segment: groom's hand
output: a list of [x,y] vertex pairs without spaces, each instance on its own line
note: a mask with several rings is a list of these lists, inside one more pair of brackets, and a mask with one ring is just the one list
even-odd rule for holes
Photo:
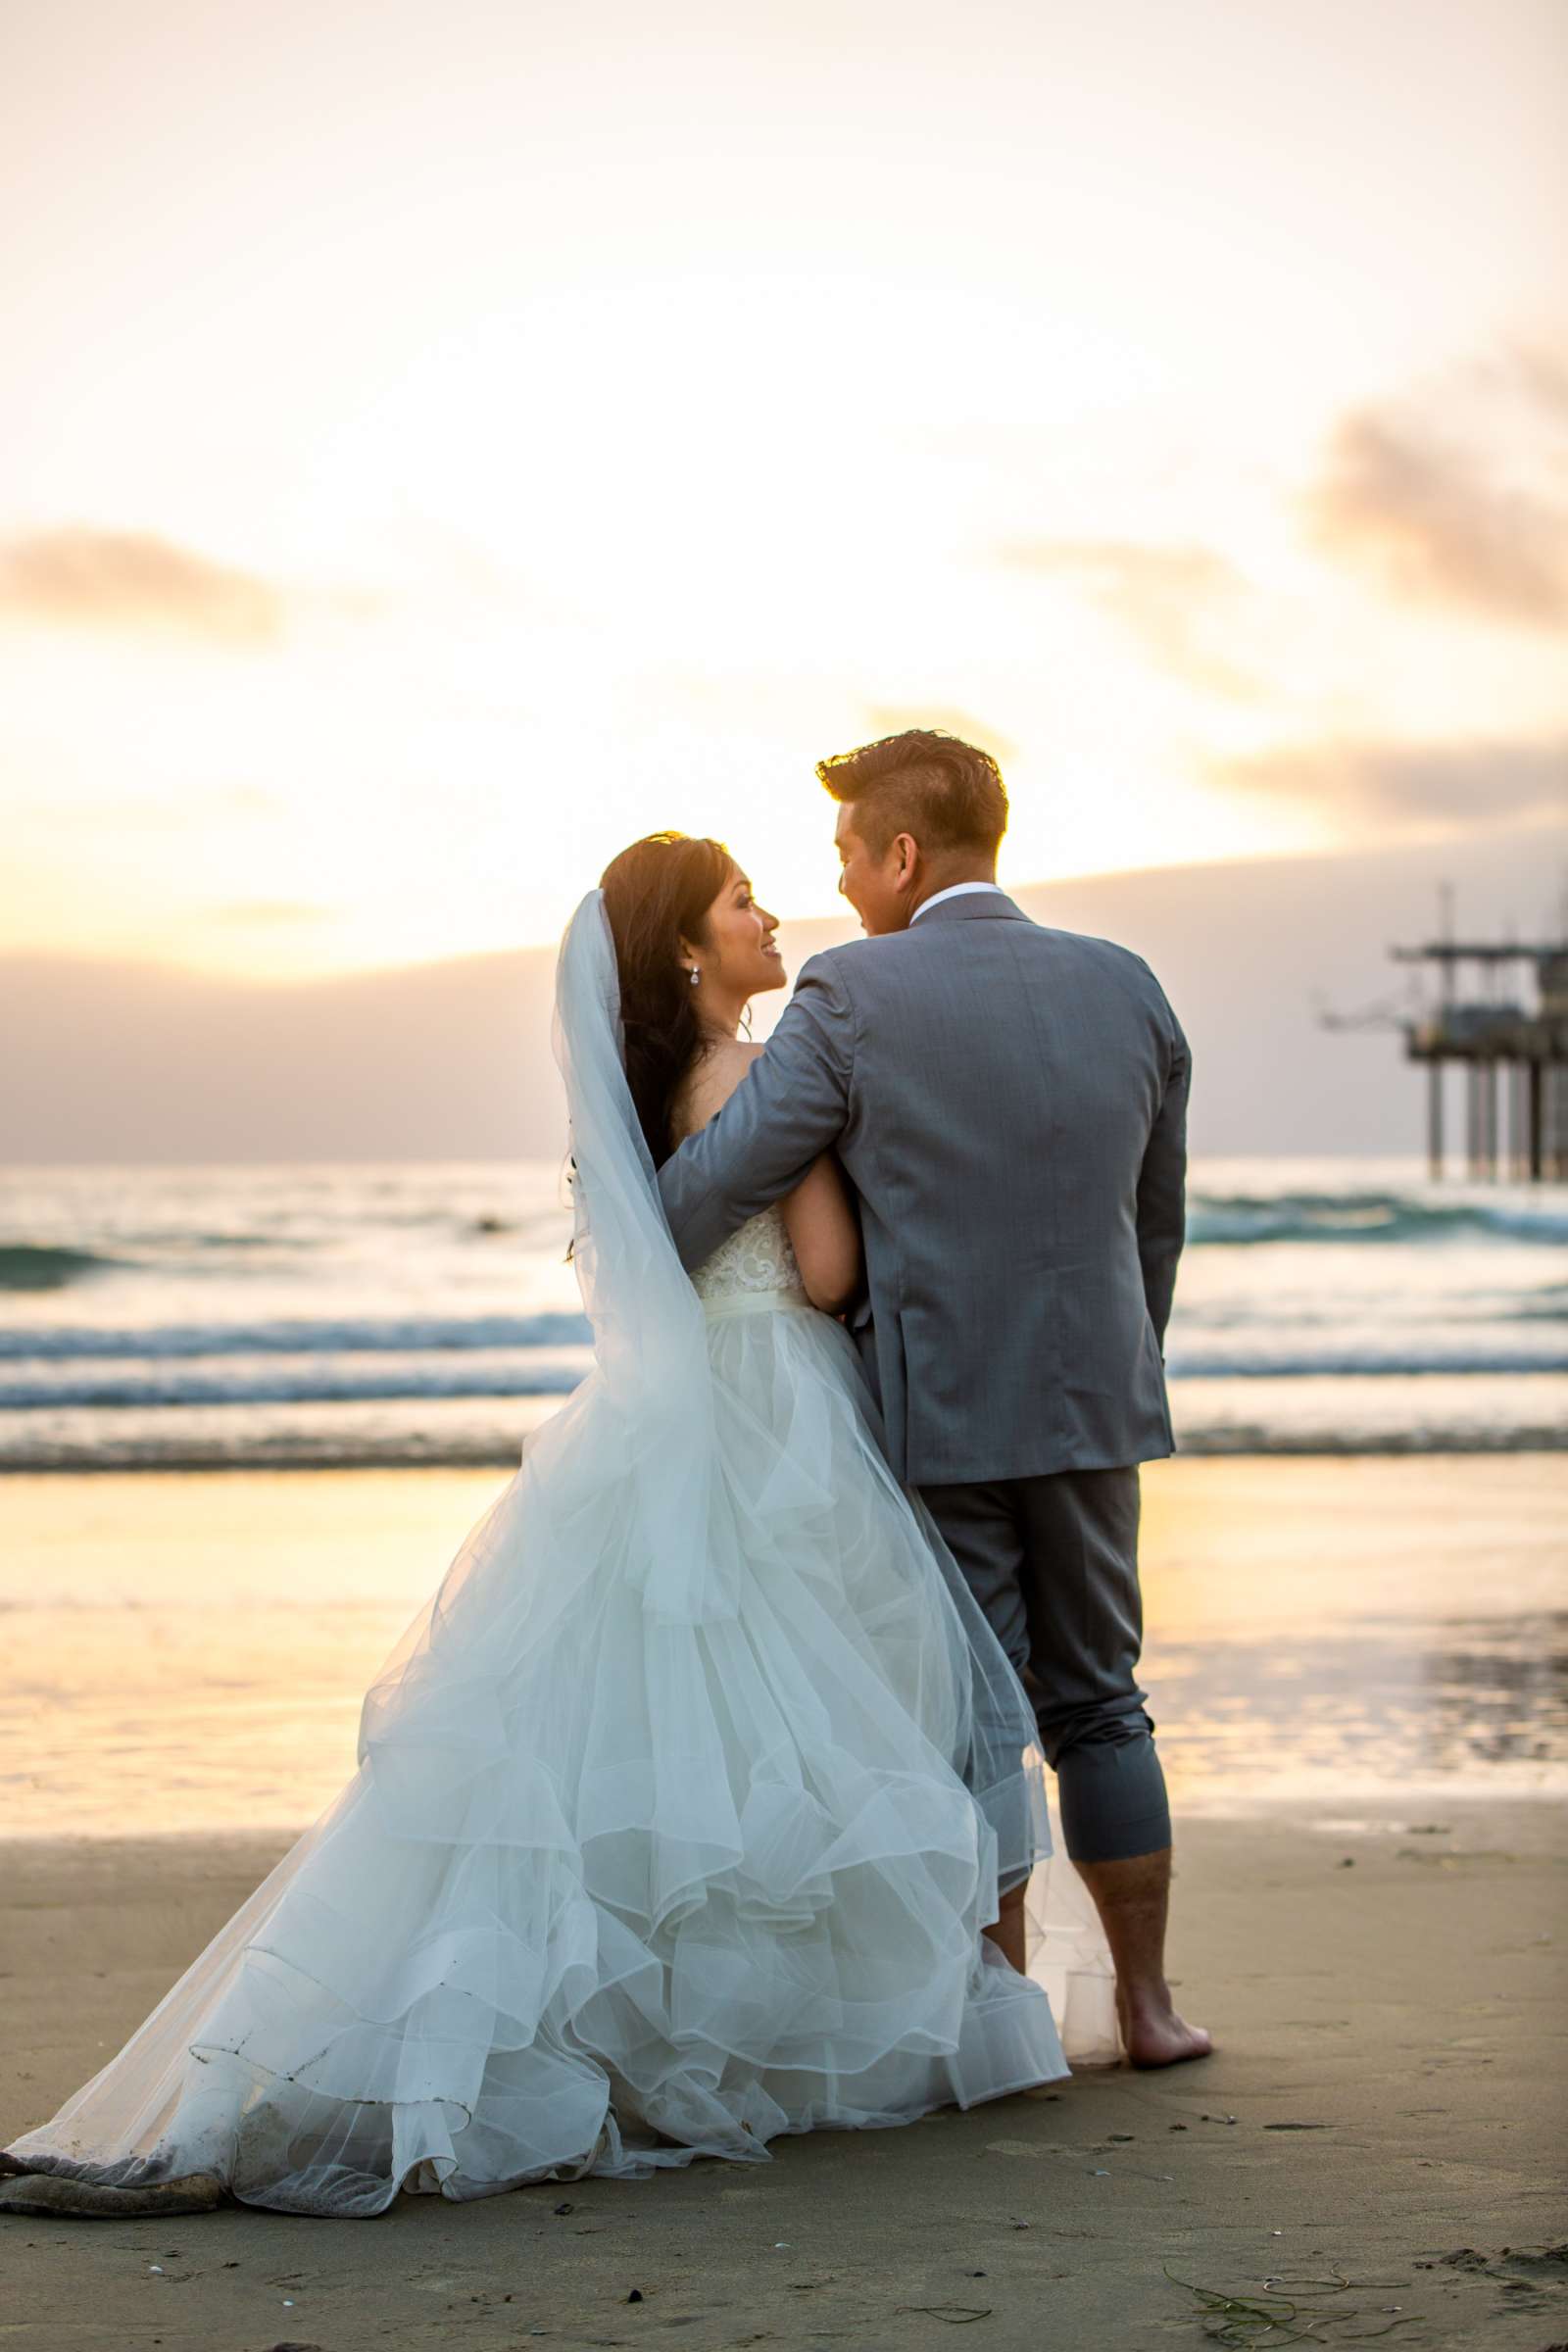
[[1172,1012],[1169,1066],[1163,1097],[1145,1152],[1137,1192],[1137,1239],[1148,1311],[1163,1356],[1164,1339],[1172,1305],[1177,1267],[1185,1237],[1186,1124],[1192,1060],[1185,1037]]

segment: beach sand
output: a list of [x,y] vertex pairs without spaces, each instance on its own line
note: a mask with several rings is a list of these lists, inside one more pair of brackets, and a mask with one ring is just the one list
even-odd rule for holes
[[[898,2132],[785,2140],[762,2167],[704,2165],[649,2182],[545,2185],[466,2206],[409,2198],[376,2222],[309,2222],[239,2209],[166,2223],[0,2223],[1,2341],[17,2348],[158,2345],[179,2352],[311,2344],[334,2352],[388,2345],[931,2345],[971,2325],[975,2345],[1099,2347],[1204,2341],[1194,2286],[1256,2296],[1266,2278],[1352,2280],[1343,2293],[1302,2287],[1299,2300],[1342,2316],[1322,2340],[1360,2338],[1399,2318],[1392,2343],[1536,2352],[1568,2336],[1568,2258],[1531,2260],[1568,2237],[1563,2192],[1565,1844],[1547,1807],[1450,1806],[1441,1836],[1426,1824],[1329,1838],[1288,1812],[1242,1824],[1200,1820],[1182,1838],[1173,1967],[1185,2002],[1223,2038],[1210,2062],[1151,2077],[1116,2070]],[[180,1837],[151,1841],[36,1841],[5,1848],[6,2028],[0,2070],[0,2132],[45,2114],[104,2059],[276,1856],[276,1841]]]
[[[1122,2347],[1207,2341],[1198,2288],[1257,2296],[1268,2278],[1296,2280],[1323,2340],[1536,2351],[1568,2341],[1568,2265],[1565,2175],[1568,1835],[1549,1791],[1560,1786],[1561,1560],[1568,1465],[1558,1459],[1164,1464],[1148,1479],[1149,1669],[1180,1819],[1172,1970],[1184,2007],[1221,2039],[1212,2061],[1153,2077],[1115,2071],[892,2132],[786,2140],[758,2168],[706,2164],[645,2183],[546,2185],[467,2206],[409,2198],[375,2223],[312,2223],[239,2209],[165,2224],[0,2221],[0,2345],[84,2348],[445,2345],[937,2345],[967,2326],[977,2346]],[[287,1831],[230,1828],[245,1782],[231,1754],[212,1818],[190,1754],[161,1835],[121,1835],[107,1747],[73,1802],[96,1834],[19,1836],[0,1847],[0,2141],[41,2120],[109,2056],[287,1844]],[[276,1578],[306,1529],[368,1527],[410,1586],[434,1535],[456,1534],[495,1483],[338,1478],[13,1481],[13,1619],[28,1574],[82,1607],[99,1558],[133,1556],[188,1593],[169,1560],[229,1534],[227,1578]],[[329,1670],[313,1690],[311,1725],[385,1629],[341,1609]],[[220,1739],[223,1676],[214,1669],[215,1702],[178,1736]],[[183,1688],[204,1671],[195,1635],[173,1657]],[[236,1755],[255,1729],[247,1702],[226,1735]],[[327,1771],[351,1725],[324,1741],[310,1774]],[[102,1672],[61,1660],[62,1690]]]

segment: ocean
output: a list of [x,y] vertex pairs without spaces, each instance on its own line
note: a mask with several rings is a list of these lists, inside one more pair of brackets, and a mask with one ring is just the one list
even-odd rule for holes
[[[510,1466],[524,1438],[588,1366],[588,1335],[565,1252],[569,1222],[557,1163],[23,1168],[0,1175],[0,1470]],[[1430,1183],[1415,1163],[1252,1159],[1196,1161],[1189,1186],[1189,1237],[1166,1351],[1179,1447],[1193,1454],[1426,1453],[1558,1449],[1568,1446],[1568,1188]]]

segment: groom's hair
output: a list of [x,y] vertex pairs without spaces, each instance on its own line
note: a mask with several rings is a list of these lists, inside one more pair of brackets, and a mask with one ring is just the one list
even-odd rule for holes
[[965,851],[994,857],[1007,825],[1008,803],[998,763],[987,753],[941,730],[912,728],[817,762],[816,774],[835,801],[855,806],[855,828],[874,855],[883,855],[899,833],[908,833],[930,855]]

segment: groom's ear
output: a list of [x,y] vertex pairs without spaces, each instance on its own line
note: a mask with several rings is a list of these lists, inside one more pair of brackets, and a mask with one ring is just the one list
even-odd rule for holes
[[890,842],[886,855],[886,864],[890,871],[889,876],[895,888],[902,892],[912,888],[918,876],[921,859],[921,851],[913,836],[907,833],[899,833]]

